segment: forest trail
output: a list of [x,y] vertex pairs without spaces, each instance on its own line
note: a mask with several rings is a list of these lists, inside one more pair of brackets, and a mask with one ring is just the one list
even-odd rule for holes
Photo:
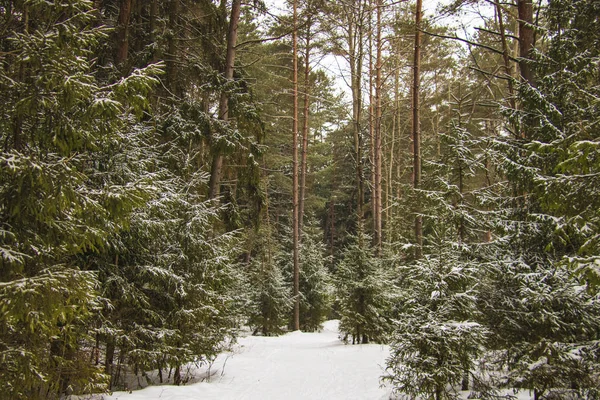
[[[212,366],[210,372],[211,376],[210,381],[203,381],[182,386],[152,386],[132,393],[116,392],[104,399],[117,400],[199,400],[274,400],[317,399],[328,400],[337,399],[376,400],[389,398],[390,388],[380,388],[380,377],[383,373],[389,350],[388,346],[374,344],[364,345],[345,345],[338,337],[338,321],[327,321],[322,332],[316,333],[293,332],[279,337],[259,337],[249,336],[240,338],[233,352],[221,354]],[[202,371],[198,371],[195,376],[201,376]]]

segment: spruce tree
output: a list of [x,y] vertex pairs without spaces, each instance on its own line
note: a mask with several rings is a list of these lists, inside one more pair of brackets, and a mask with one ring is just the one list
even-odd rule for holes
[[333,292],[332,279],[326,265],[325,247],[321,240],[322,234],[321,230],[314,225],[314,221],[307,219],[302,236],[302,242],[300,252],[301,259],[303,260],[302,269],[300,272],[300,325],[302,331],[315,331],[319,329],[330,312]]
[[382,343],[387,341],[390,333],[390,313],[394,297],[394,286],[391,276],[391,271],[384,269],[381,260],[373,255],[371,238],[360,227],[357,235],[353,236],[352,241],[343,252],[343,259],[336,267],[335,275],[336,285],[336,295],[340,310],[340,333],[346,341],[351,335],[353,344],[358,343],[367,343],[371,341]]
[[71,391],[87,393],[104,388],[107,381],[99,369],[88,362],[90,323],[99,310],[97,277],[79,257],[83,253],[103,250],[112,235],[125,228],[132,209],[144,203],[149,193],[148,181],[141,176],[130,182],[116,180],[118,160],[130,140],[134,124],[147,105],[145,95],[157,81],[152,76],[159,72],[155,65],[135,72],[110,85],[99,82],[94,73],[95,51],[108,35],[106,27],[95,27],[92,2],[83,0],[11,2],[8,7],[3,7],[1,47],[0,90],[2,94],[0,132],[0,216],[1,290],[2,304],[0,321],[1,381],[9,398],[56,398]]
[[415,263],[400,268],[399,273],[401,279],[399,308],[391,344],[390,358],[386,361],[388,373],[384,378],[392,383],[395,392],[412,397],[421,396],[438,400],[458,398],[460,394],[456,386],[469,379],[475,368],[479,356],[482,352],[487,333],[485,327],[477,321],[478,317],[476,281],[478,276],[476,263],[469,260],[463,249],[441,246],[440,250],[415,261]]
[[597,297],[598,211],[597,174],[599,166],[597,157],[598,139],[597,133],[599,84],[598,57],[598,16],[600,12],[597,2],[583,0],[574,2],[552,1],[542,13],[548,29],[543,37],[546,45],[530,52],[528,64],[536,79],[517,84],[519,109],[505,111],[515,131],[497,140],[498,162],[507,178],[511,192],[506,194],[497,221],[501,240],[496,241],[486,258],[487,279],[481,289],[492,296],[481,297],[484,320],[492,333],[490,347],[498,351],[508,369],[501,384],[533,391],[536,398],[555,395],[594,398],[598,396],[597,374],[599,370],[596,342],[600,325]]
[[284,273],[281,268],[281,260],[285,258],[279,244],[273,236],[270,225],[260,229],[253,241],[248,268],[247,274],[249,297],[248,323],[256,335],[259,331],[264,335],[275,335],[282,332],[282,327],[286,326],[292,306],[291,297],[291,292]]

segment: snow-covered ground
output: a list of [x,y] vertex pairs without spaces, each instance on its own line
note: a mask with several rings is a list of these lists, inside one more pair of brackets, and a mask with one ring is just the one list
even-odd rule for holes
[[293,332],[279,337],[241,337],[233,352],[220,355],[210,369],[210,380],[206,379],[200,382],[181,386],[153,386],[130,393],[126,392],[114,392],[112,396],[106,396],[105,399],[116,400],[209,400],[213,399],[226,400],[292,400],[296,399],[351,400],[376,400],[389,398],[391,390],[381,386],[380,380],[389,351],[388,346],[372,344],[366,345],[346,345],[338,339],[337,321],[327,321],[322,332],[316,333]]

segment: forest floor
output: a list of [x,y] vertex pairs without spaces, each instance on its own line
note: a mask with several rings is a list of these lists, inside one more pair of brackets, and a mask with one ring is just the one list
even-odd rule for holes
[[338,321],[327,321],[321,332],[315,333],[292,332],[278,337],[268,337],[246,336],[239,339],[232,352],[222,353],[210,367],[194,371],[194,382],[183,386],[158,385],[131,392],[115,392],[110,396],[103,396],[107,400],[213,400],[293,400],[297,399],[350,400],[377,400],[390,398],[391,389],[381,386],[380,377],[384,374],[385,360],[389,353],[389,347],[375,344],[359,345],[346,345],[338,338]]

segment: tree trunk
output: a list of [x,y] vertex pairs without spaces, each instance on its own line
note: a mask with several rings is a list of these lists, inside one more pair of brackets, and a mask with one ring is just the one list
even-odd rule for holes
[[181,372],[181,366],[179,365],[178,364],[175,368],[174,374],[173,377],[174,381],[173,381],[175,385],[181,385],[182,381]]
[[378,255],[381,255],[382,241],[382,148],[382,76],[381,72],[382,68],[382,26],[381,17],[383,4],[381,0],[377,0],[377,20],[376,55],[376,73],[375,96],[375,106],[376,110],[375,117],[375,219],[376,223],[375,240]]
[[[419,190],[421,178],[421,147],[420,116],[420,106],[419,102],[420,82],[421,44],[422,0],[417,0],[416,4],[415,21],[415,41],[414,52],[413,75],[413,106],[412,125],[413,147],[413,186],[415,190]],[[416,243],[415,256],[418,260],[422,255],[422,247],[423,243],[422,238],[422,218],[420,214],[420,205],[416,203],[415,207],[416,211],[415,222],[415,237]]]
[[394,99],[395,105],[393,113],[393,119],[391,133],[391,141],[389,156],[389,162],[387,174],[386,195],[386,236],[388,243],[392,243],[394,241],[393,234],[391,227],[391,222],[394,217],[392,203],[394,183],[394,179],[393,175],[395,158],[396,129],[399,129],[399,102],[399,69],[396,68],[394,80]]
[[113,372],[112,369],[114,362],[115,347],[115,343],[114,339],[111,338],[107,341],[106,346],[106,351],[104,367],[105,367],[105,373],[108,375],[112,375]]
[[466,391],[469,390],[469,370],[467,369],[463,372],[463,376],[461,384],[461,389],[462,391]]
[[509,49],[506,37],[503,18],[502,9],[500,5],[499,0],[495,0],[495,5],[502,45],[504,66],[505,72],[509,79],[507,80],[509,95],[509,102],[512,109],[516,109],[516,101],[514,97],[514,91],[512,77],[512,69],[510,64],[510,60]]
[[129,43],[128,39],[129,33],[129,25],[131,16],[132,0],[121,0],[116,32],[117,38],[117,49],[115,57],[115,65],[122,65],[127,59],[128,55]]
[[294,330],[300,330],[300,321],[299,272],[299,223],[298,162],[298,74],[297,23],[297,0],[294,0],[293,5],[293,100],[293,125],[292,129],[293,141],[293,210],[293,291],[294,304],[293,323]]
[[167,42],[167,54],[165,55],[166,73],[166,80],[168,89],[174,94],[179,95],[180,91],[178,87],[178,69],[176,63],[178,55],[177,54],[177,33],[179,30],[179,0],[171,0],[169,8],[169,17],[168,26],[171,33],[168,37]]
[[308,139],[309,127],[310,86],[309,77],[310,79],[310,54],[311,24],[312,20],[310,14],[307,21],[306,34],[305,65],[304,74],[303,117],[302,144],[300,179],[299,212],[299,236],[301,237],[303,230],[304,215],[306,188],[307,160]]
[[520,59],[519,64],[522,79],[532,85],[535,85],[535,78],[530,66],[530,54],[533,47],[534,40],[533,17],[533,7],[532,0],[518,0],[519,37],[519,55]]
[[[227,83],[232,81],[234,75],[235,49],[237,41],[237,32],[241,9],[241,0],[233,0],[228,32],[227,37],[227,47],[224,77]],[[211,167],[211,174],[209,184],[209,198],[213,199],[219,195],[220,189],[220,182],[222,173],[223,159],[223,155],[216,145],[215,147],[213,159]],[[229,113],[228,104],[229,106],[229,97],[225,89],[221,94],[219,105],[219,119],[226,123],[228,121]]]
[[369,132],[370,158],[371,180],[371,212],[373,236],[373,246],[376,247],[378,234],[377,229],[377,213],[376,190],[377,181],[376,180],[376,159],[375,150],[376,144],[375,111],[374,82],[373,43],[373,24],[371,15],[373,14],[373,0],[369,0],[368,42],[369,88]]
[[363,218],[364,192],[364,187],[362,165],[362,142],[361,125],[362,103],[362,89],[361,80],[362,76],[363,50],[362,46],[363,32],[361,21],[356,21],[356,15],[359,14],[359,20],[363,9],[359,6],[358,10],[350,10],[347,15],[348,31],[348,43],[349,53],[348,55],[350,67],[352,100],[352,112],[354,143],[355,169],[357,192],[357,226]]
[[[148,26],[149,32],[149,40],[152,44],[156,42],[156,23],[158,16],[158,5],[157,0],[151,0],[149,22]],[[151,56],[150,58],[152,63],[158,61],[157,53],[153,46],[151,50]]]

